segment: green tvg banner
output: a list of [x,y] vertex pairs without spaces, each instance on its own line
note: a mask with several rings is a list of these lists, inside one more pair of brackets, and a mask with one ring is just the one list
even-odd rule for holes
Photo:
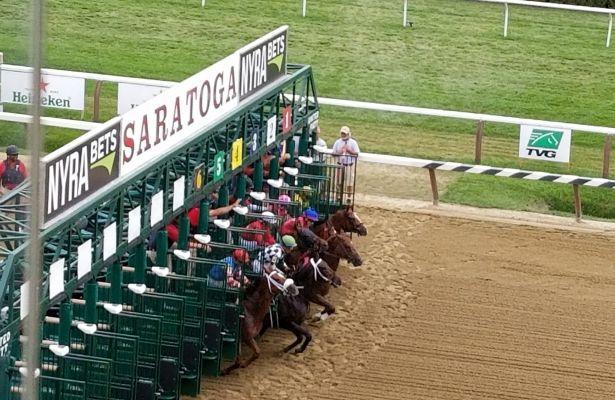
[[519,150],[519,157],[523,158],[561,162],[567,163],[570,159],[571,130],[527,125],[521,125],[520,131]]

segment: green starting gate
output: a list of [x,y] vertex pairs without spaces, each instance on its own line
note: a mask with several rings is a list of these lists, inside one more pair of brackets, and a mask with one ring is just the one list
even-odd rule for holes
[[[314,207],[325,217],[342,205],[341,195],[336,192],[338,166],[308,159],[319,110],[311,66],[288,64],[285,73],[253,94],[238,82],[237,95],[247,97],[237,107],[183,142],[169,147],[165,153],[128,174],[120,176],[74,207],[62,218],[47,225],[40,233],[43,262],[43,282],[29,287],[40,288],[41,314],[32,316],[40,321],[41,333],[40,398],[52,400],[81,399],[179,399],[181,394],[198,395],[203,377],[217,376],[224,361],[235,357],[239,352],[242,288],[212,285],[208,277],[209,270],[219,265],[219,260],[238,247],[230,231],[221,233],[208,219],[209,194],[218,190],[220,204],[228,204],[229,189],[239,198],[247,198],[244,168],[254,164],[252,191],[261,192],[264,186],[262,157],[269,151],[279,154],[279,145],[285,141],[292,158],[284,165],[291,168],[299,166],[297,173],[288,174],[282,187],[271,182],[270,199],[254,199],[253,204],[276,204],[276,196],[283,192],[293,196],[288,212],[295,215],[308,205]],[[24,306],[26,253],[29,243],[30,184],[25,183],[0,200],[0,399],[23,399],[23,375],[28,369],[20,339],[25,311]],[[192,250],[194,257],[187,261],[168,247],[166,225],[175,220],[179,228],[178,249],[187,249],[189,226],[187,211],[196,206],[201,210],[196,232],[211,234],[213,254]],[[281,175],[275,156],[269,172],[273,182]],[[295,159],[293,135],[300,137],[300,162]],[[50,291],[56,290],[59,261],[62,290],[50,298]],[[241,49],[236,56],[240,59],[253,50]],[[153,245],[156,251],[154,255],[148,251]]]

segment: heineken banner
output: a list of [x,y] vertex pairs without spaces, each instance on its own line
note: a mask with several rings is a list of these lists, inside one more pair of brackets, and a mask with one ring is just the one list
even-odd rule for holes
[[43,158],[45,179],[44,180],[44,189],[43,224],[45,228],[51,222],[75,205],[107,185],[119,176],[119,117],[107,122],[103,126],[92,131]]
[[[77,110],[84,111],[85,84],[85,79],[52,74],[43,73],[39,85],[41,92],[41,105],[46,107]],[[27,105],[32,104],[32,73],[30,69],[26,67],[22,67],[24,71],[15,71],[4,68],[0,70],[1,94],[0,102]]]
[[571,129],[564,129],[544,127],[525,125],[521,125],[520,129],[519,152],[519,157],[533,159],[568,163],[570,158],[571,134]]

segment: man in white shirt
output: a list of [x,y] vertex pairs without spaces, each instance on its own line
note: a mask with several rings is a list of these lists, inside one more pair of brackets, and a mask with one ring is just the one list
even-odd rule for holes
[[353,194],[355,163],[360,152],[360,151],[357,141],[351,137],[352,135],[349,126],[342,126],[340,130],[340,137],[334,144],[332,150],[338,164],[343,166],[344,174],[343,176],[346,183],[346,193],[348,197]]

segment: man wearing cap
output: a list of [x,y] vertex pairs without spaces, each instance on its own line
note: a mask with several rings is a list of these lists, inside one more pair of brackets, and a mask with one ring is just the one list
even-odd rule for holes
[[252,266],[253,271],[259,273],[264,269],[266,272],[270,272],[274,269],[272,268],[285,266],[284,259],[285,254],[297,246],[295,238],[289,235],[283,235],[281,244],[276,243],[260,251],[256,259],[253,261]]
[[317,212],[311,208],[307,208],[302,215],[296,218],[291,218],[284,222],[280,229],[280,235],[291,235],[296,236],[298,231],[305,228],[309,229],[314,222],[318,221],[319,217]]
[[18,148],[14,145],[9,145],[6,149],[7,159],[0,163],[0,181],[1,187],[0,191],[3,193],[7,190],[12,190],[26,179],[28,175],[25,164],[18,160]]
[[[346,194],[351,195],[353,192],[354,176],[354,168],[353,166],[356,161],[360,151],[357,141],[351,137],[352,135],[349,126],[342,126],[340,130],[340,137],[334,144],[332,150],[337,159],[337,164],[344,166],[344,179],[346,183]],[[340,178],[338,182],[341,182],[341,176]]]

